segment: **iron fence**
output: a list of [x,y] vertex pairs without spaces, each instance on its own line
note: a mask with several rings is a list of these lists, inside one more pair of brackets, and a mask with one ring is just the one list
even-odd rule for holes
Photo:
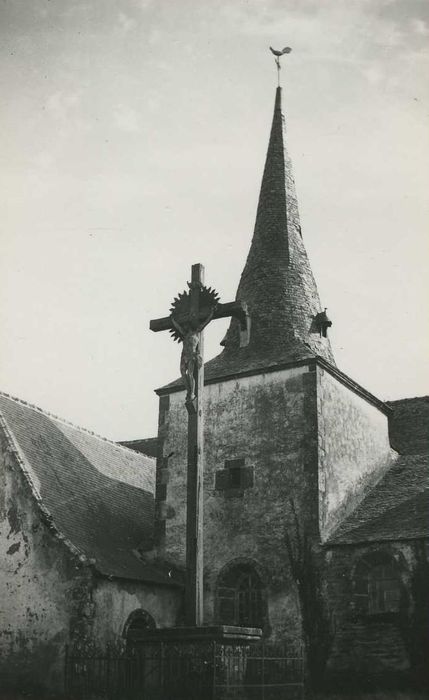
[[289,651],[284,643],[263,643],[246,646],[218,646],[216,650],[216,672],[214,676],[214,692],[213,697],[217,700],[299,700],[304,697],[304,666],[302,650]]
[[303,656],[300,651],[291,654],[283,644],[273,643],[239,644],[224,644],[215,642],[193,643],[149,642],[123,654],[112,653],[85,655],[70,652],[66,653],[65,688],[68,698],[75,700],[300,700],[304,697],[304,671]]

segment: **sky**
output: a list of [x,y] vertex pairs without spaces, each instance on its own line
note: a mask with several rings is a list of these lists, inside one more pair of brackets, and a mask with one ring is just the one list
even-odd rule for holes
[[[167,315],[173,297],[185,288],[193,262],[205,265],[207,283],[218,291],[223,302],[233,300],[250,244],[273,109],[277,73],[268,47],[293,47],[282,67],[283,101],[305,242],[323,303],[333,321],[331,339],[338,367],[383,400],[429,394],[428,260],[429,184],[429,4],[424,0],[21,0],[0,0],[0,88],[2,93],[0,168],[0,389],[114,440],[148,437],[157,434],[157,398],[153,390],[178,376],[180,350],[167,333],[150,333],[149,319]],[[229,321],[219,319],[206,330],[206,359],[216,355]]]

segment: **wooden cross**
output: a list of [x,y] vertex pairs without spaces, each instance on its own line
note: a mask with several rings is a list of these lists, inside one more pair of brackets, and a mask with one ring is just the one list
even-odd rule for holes
[[204,287],[204,267],[200,264],[194,264],[191,271],[191,281],[188,285],[189,290],[175,299],[170,316],[150,321],[150,329],[155,332],[169,330],[183,343],[181,362],[181,372],[187,391],[185,404],[188,412],[186,541],[186,604],[185,608],[186,622],[187,626],[199,626],[203,624],[203,400],[204,378],[203,343],[203,329],[213,319],[235,316],[240,322],[240,346],[248,344],[249,320],[245,303],[241,302],[219,303],[217,293]]

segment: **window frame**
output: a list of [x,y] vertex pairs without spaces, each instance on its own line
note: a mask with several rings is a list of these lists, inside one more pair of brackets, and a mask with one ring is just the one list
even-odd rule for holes
[[401,570],[393,554],[384,553],[374,553],[360,558],[355,565],[352,577],[352,609],[357,616],[372,619],[392,619],[397,617],[401,611],[403,596],[405,591],[401,577]]
[[[235,562],[220,572],[217,582],[215,596],[215,614],[219,624],[236,626],[253,627],[265,629],[267,625],[267,618],[266,591],[262,578],[254,565],[246,562]],[[223,614],[222,610],[229,607],[229,614]]]

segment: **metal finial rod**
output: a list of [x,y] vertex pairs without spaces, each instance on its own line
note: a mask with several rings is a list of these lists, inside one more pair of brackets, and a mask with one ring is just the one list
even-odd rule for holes
[[291,52],[293,50],[289,47],[286,47],[281,50],[277,50],[273,49],[270,45],[270,50],[275,57],[275,61],[277,69],[278,85],[279,87],[280,85],[280,69],[281,71],[280,57]]

